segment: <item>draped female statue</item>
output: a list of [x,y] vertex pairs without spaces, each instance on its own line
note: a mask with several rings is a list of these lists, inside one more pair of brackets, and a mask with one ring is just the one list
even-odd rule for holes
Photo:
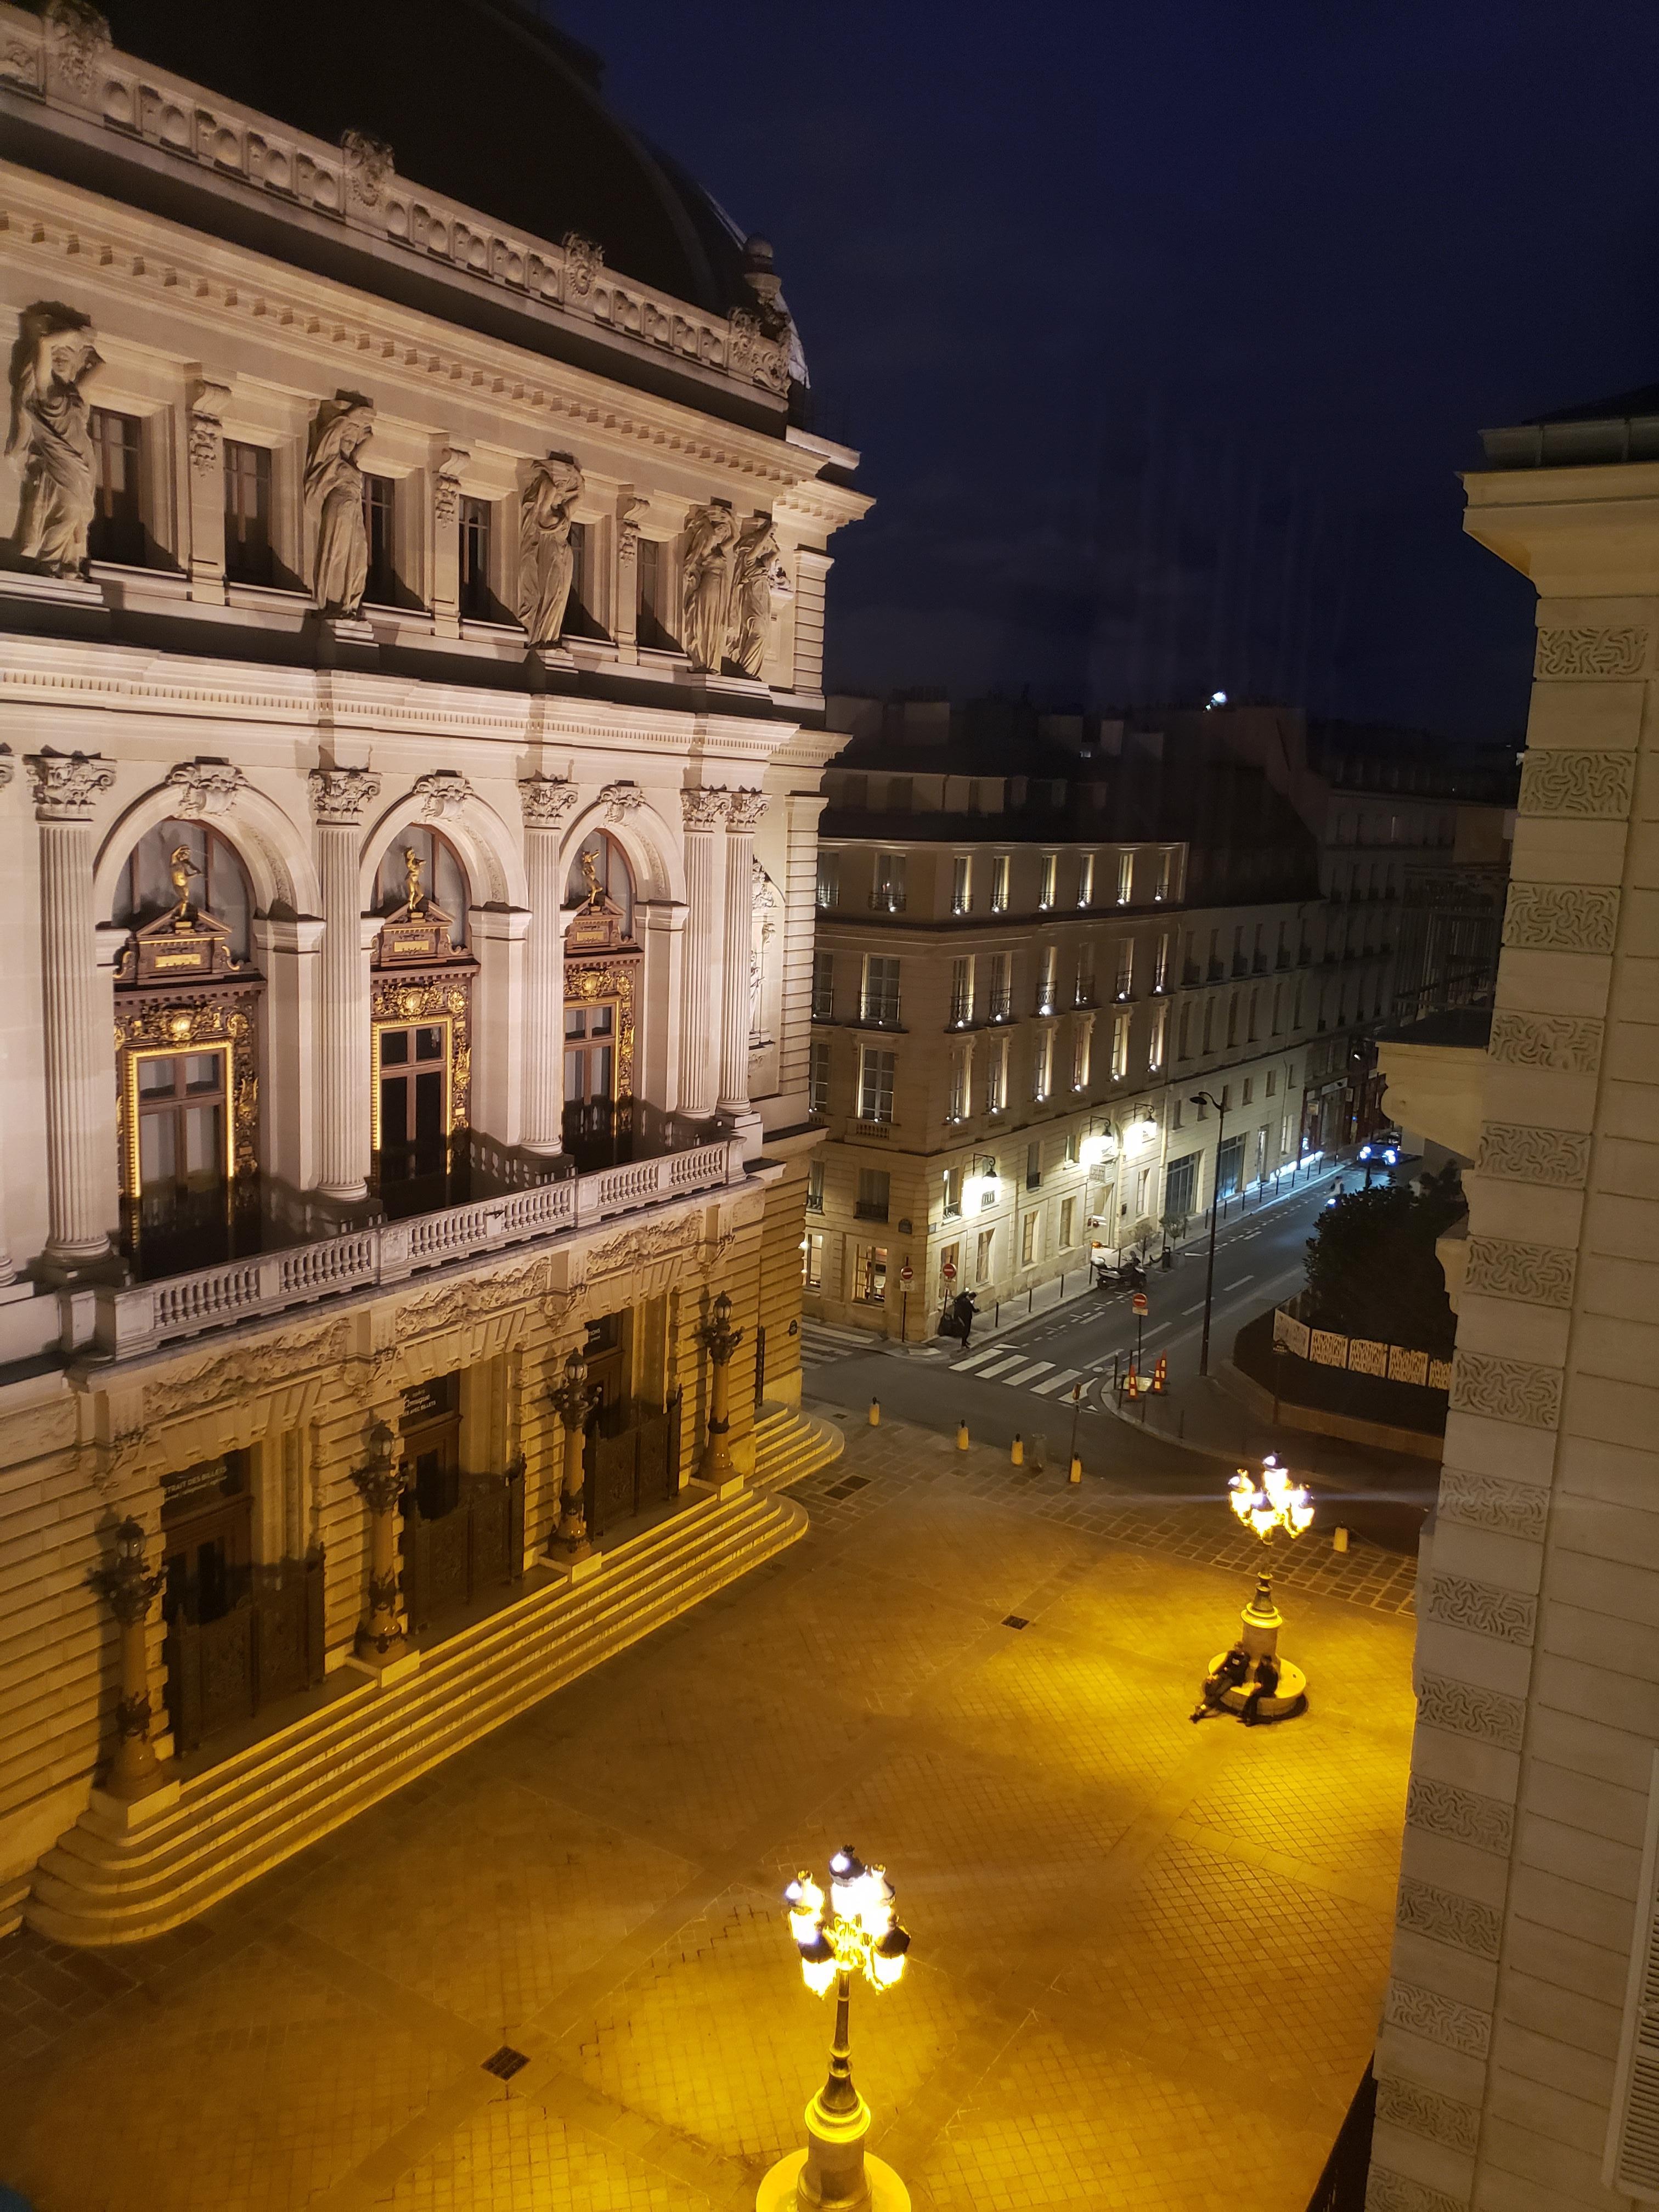
[[760,677],[770,633],[773,599],[788,591],[788,584],[772,516],[757,513],[744,528],[736,545],[730,617],[729,657],[750,677]]
[[519,615],[532,645],[556,645],[562,631],[574,576],[573,510],[584,489],[581,471],[565,456],[552,454],[533,466],[521,494],[520,544]]
[[27,446],[15,540],[20,558],[49,575],[78,575],[88,556],[88,531],[94,513],[95,473],[84,386],[102,365],[88,319],[57,303],[43,302],[24,310],[11,363],[11,408],[6,454]]
[[358,457],[373,432],[374,402],[357,395],[343,394],[318,410],[304,481],[305,510],[315,530],[313,592],[315,604],[325,614],[355,617],[360,611],[368,578],[368,549],[363,475]]
[[686,519],[683,575],[683,643],[696,668],[718,672],[725,658],[729,628],[735,521],[730,509],[717,503],[690,510]]

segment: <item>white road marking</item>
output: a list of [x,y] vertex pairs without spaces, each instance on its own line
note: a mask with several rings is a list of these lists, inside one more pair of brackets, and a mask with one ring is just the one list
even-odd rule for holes
[[996,1356],[996,1349],[994,1346],[976,1352],[971,1352],[965,1358],[952,1363],[952,1371],[960,1371],[977,1367],[983,1362]]
[[1048,1370],[1054,1363],[1044,1360],[1024,1366],[1012,1373],[1003,1373],[1000,1378],[1009,1387],[1022,1387],[1030,1382],[1032,1377]]
[[1035,1395],[1048,1395],[1075,1382],[1082,1370],[1067,1368],[1033,1386]]
[[1024,1357],[1024,1353],[1016,1353],[1011,1356],[1005,1356],[1000,1358],[992,1365],[981,1370],[979,1379],[992,1379],[1004,1374],[1015,1366],[1019,1364]]

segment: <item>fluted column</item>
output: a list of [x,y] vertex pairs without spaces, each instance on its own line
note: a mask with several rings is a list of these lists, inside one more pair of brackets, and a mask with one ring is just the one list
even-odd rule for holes
[[725,896],[721,836],[729,817],[730,795],[725,789],[699,788],[681,792],[689,917],[684,944],[681,1042],[681,1111],[694,1120],[707,1117],[714,1110],[719,1090],[720,1000]]
[[747,1112],[749,1106],[749,1042],[750,1031],[750,964],[752,946],[754,830],[766,811],[767,799],[759,791],[740,790],[732,793],[727,823],[725,883],[724,960],[720,1069],[720,1106],[724,1112]]
[[49,1233],[44,1256],[53,1273],[66,1274],[104,1259],[109,1250],[108,1223],[101,1218],[103,1103],[114,1089],[108,1026],[98,1021],[97,944],[93,887],[95,854],[92,817],[95,800],[114,781],[114,769],[94,755],[31,756],[27,761],[40,828]]
[[363,988],[360,871],[362,824],[365,810],[379,796],[380,778],[362,769],[317,769],[308,778],[316,828],[324,923],[319,1016],[319,1190],[324,1195],[351,1201],[366,1196],[372,1139],[368,1101],[371,1029]]
[[538,775],[520,780],[531,918],[526,940],[523,1144],[532,1152],[550,1155],[562,1152],[563,1024],[562,946],[563,872],[561,862],[563,822],[576,804],[576,788],[568,781]]

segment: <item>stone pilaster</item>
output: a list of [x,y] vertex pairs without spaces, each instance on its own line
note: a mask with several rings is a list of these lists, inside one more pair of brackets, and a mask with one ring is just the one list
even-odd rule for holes
[[555,778],[536,775],[520,780],[530,915],[526,943],[525,1007],[525,1090],[522,1143],[530,1152],[549,1156],[562,1152],[563,1019],[562,974],[562,825],[578,800],[574,785]]
[[766,798],[757,791],[740,790],[731,794],[726,833],[723,973],[721,1005],[719,1104],[722,1111],[747,1113],[749,1108],[749,1041],[750,1030],[750,967],[753,910],[754,830],[768,806]]
[[188,510],[190,596],[193,599],[223,605],[226,598],[225,514],[222,413],[232,395],[228,386],[196,379],[190,388],[188,443],[189,447]]
[[[730,794],[723,789],[699,788],[681,793],[690,921],[684,943],[681,1041],[681,1110],[696,1120],[713,1112],[720,1088],[720,1060],[717,1022],[723,961],[725,887],[719,834],[730,817]],[[742,964],[746,991],[747,951],[745,944]]]
[[92,818],[95,800],[114,781],[114,768],[94,755],[31,756],[27,762],[40,824],[49,1232],[45,1255],[49,1270],[62,1278],[105,1258],[109,1251],[108,1228],[100,1200],[108,1115],[100,1105],[113,1091],[108,1026],[98,1021],[97,942],[93,890],[95,850]]
[[362,769],[313,769],[309,779],[316,830],[325,928],[321,981],[319,1038],[320,1098],[318,1188],[327,1196],[352,1201],[367,1195],[371,1136],[368,1102],[370,1037],[361,931],[360,856],[364,811],[380,793],[380,778]]

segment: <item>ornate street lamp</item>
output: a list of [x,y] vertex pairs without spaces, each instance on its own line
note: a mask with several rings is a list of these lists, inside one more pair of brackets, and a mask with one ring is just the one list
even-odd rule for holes
[[836,2015],[829,2075],[805,2110],[807,2148],[788,2154],[769,2171],[757,2196],[757,2212],[812,2212],[821,2206],[855,2212],[908,2212],[909,2193],[891,2169],[863,2149],[872,2115],[852,2081],[848,2037],[852,1975],[858,1971],[878,1991],[894,1987],[902,1978],[911,1938],[894,1916],[895,1893],[882,1868],[865,1866],[850,1845],[832,1855],[828,1911],[823,1891],[804,1869],[784,1890],[798,1951],[804,1980],[819,1996],[836,1984]]
[[407,1470],[397,1450],[397,1439],[387,1423],[377,1419],[368,1431],[366,1462],[350,1470],[350,1479],[368,1506],[370,1524],[370,1565],[366,1610],[361,1617],[355,1638],[355,1656],[370,1667],[380,1668],[404,1655],[406,1640],[398,1609],[399,1580],[395,1521],[396,1508],[407,1483]]
[[146,1534],[137,1519],[128,1517],[114,1531],[115,1559],[89,1572],[88,1583],[107,1602],[119,1626],[119,1695],[116,1709],[118,1744],[105,1788],[113,1796],[131,1801],[157,1788],[164,1777],[149,1735],[152,1710],[148,1674],[147,1623],[152,1605],[165,1580],[164,1572],[146,1568]]
[[714,1299],[710,1319],[700,1325],[695,1333],[708,1354],[712,1369],[707,1443],[701,1469],[702,1479],[719,1487],[734,1478],[735,1472],[729,1445],[729,1370],[732,1358],[742,1339],[744,1329],[732,1327],[732,1299],[724,1290]]
[[[1301,1668],[1278,1656],[1278,1634],[1284,1622],[1271,1594],[1271,1553],[1265,1548],[1278,1531],[1292,1541],[1311,1525],[1315,1510],[1307,1489],[1295,1483],[1273,1454],[1263,1459],[1259,1480],[1241,1466],[1229,1484],[1229,1500],[1237,1518],[1261,1539],[1264,1546],[1255,1591],[1241,1613],[1243,1647],[1249,1656],[1249,1671],[1243,1680],[1227,1690],[1223,1700],[1231,1710],[1243,1711],[1256,1684],[1256,1670],[1265,1658],[1277,1668],[1277,1683],[1260,1695],[1251,1711],[1261,1720],[1282,1719],[1304,1711],[1306,1704],[1306,1676]],[[1211,1662],[1212,1677],[1228,1655],[1223,1654]]]
[[597,1387],[587,1382],[588,1367],[580,1348],[573,1348],[565,1359],[562,1382],[549,1389],[548,1397],[563,1428],[563,1458],[559,1510],[547,1541],[547,1552],[574,1561],[587,1557],[591,1551],[583,1505],[584,1485],[583,1455],[586,1422],[598,1394]]

